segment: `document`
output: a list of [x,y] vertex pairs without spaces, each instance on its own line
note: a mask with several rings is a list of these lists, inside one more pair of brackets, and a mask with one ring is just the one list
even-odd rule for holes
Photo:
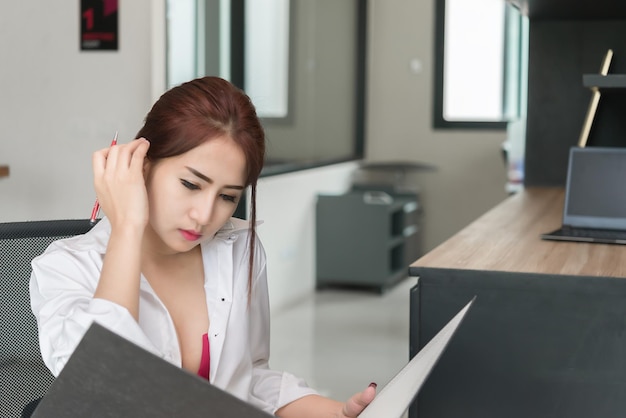
[[[55,380],[33,414],[33,418],[51,417],[78,418],[138,417],[147,416],[158,418],[172,417],[267,418],[269,414],[212,385],[207,381],[158,357],[94,322],[86,333],[61,373]],[[445,349],[474,300],[472,300],[384,387],[380,390],[373,402],[361,413],[360,418],[400,418],[407,409]]]

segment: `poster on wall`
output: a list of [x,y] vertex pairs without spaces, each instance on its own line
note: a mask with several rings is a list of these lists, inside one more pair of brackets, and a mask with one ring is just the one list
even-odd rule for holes
[[80,18],[81,20],[80,29],[80,49],[84,51],[111,50],[118,50],[119,44],[118,13],[118,0],[81,0]]

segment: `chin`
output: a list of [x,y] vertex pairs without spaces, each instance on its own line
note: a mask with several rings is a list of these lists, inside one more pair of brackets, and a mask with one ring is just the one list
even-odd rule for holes
[[189,241],[185,240],[178,235],[173,235],[166,237],[162,237],[161,241],[163,246],[172,253],[184,253],[189,251],[193,249],[200,244],[200,241]]
[[188,252],[192,250],[200,244],[200,241],[188,242],[190,241],[187,241],[183,242],[178,242],[177,244],[169,245],[170,248],[175,252],[179,253],[183,253]]

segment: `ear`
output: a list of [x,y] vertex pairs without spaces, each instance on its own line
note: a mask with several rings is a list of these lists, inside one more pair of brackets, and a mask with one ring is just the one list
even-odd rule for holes
[[152,164],[148,158],[147,157],[144,159],[143,166],[143,175],[144,179],[147,179],[147,177],[149,174],[152,167]]

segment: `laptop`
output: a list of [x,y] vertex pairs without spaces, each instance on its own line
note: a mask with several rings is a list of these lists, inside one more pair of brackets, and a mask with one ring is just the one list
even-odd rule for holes
[[600,147],[570,147],[562,225],[559,229],[543,234],[541,239],[593,243],[626,244],[626,148]]
[[[154,418],[171,417],[267,418],[272,416],[212,385],[208,381],[165,361],[94,322],[88,330],[63,369],[33,413],[32,418],[53,417],[76,418],[81,417],[106,418],[150,416]],[[373,402],[361,413],[360,418],[400,418],[407,409],[448,344],[474,300],[459,311],[450,321],[377,395]]]

